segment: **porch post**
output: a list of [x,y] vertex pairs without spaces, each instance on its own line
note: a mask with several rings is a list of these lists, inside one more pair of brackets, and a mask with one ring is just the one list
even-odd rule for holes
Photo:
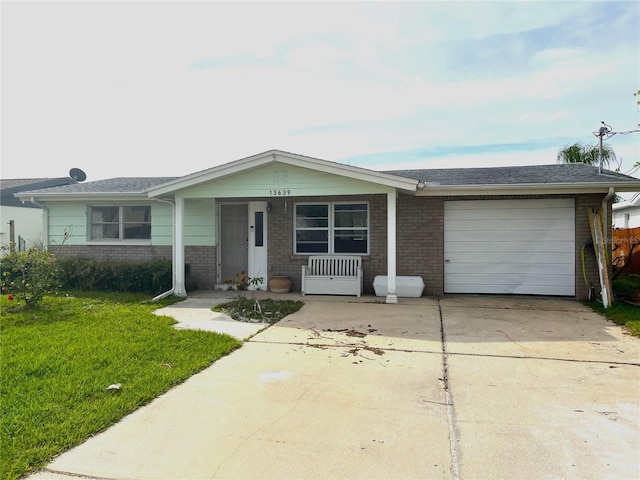
[[175,215],[173,257],[174,281],[174,295],[183,297],[187,297],[185,285],[185,266],[184,243],[184,198],[180,197],[176,197],[175,202]]
[[396,193],[394,189],[392,193],[387,193],[387,277],[388,281],[387,290],[386,303],[392,303],[394,304],[398,302],[396,291],[396,206]]

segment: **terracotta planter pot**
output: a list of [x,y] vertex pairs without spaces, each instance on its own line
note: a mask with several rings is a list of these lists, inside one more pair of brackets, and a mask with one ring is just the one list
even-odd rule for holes
[[268,283],[269,290],[274,293],[286,293],[290,292],[291,288],[292,282],[290,278],[286,276],[272,276]]

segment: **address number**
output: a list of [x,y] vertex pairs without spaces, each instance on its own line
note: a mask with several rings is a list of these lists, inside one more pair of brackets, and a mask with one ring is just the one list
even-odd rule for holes
[[270,189],[269,191],[269,195],[272,196],[287,196],[291,195],[291,190],[289,189]]

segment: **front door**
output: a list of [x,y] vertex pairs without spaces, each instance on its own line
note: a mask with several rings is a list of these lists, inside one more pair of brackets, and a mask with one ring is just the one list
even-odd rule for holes
[[222,204],[220,207],[220,253],[219,261],[220,271],[220,282],[233,281],[240,272],[248,273],[248,245],[249,241],[248,224],[248,204]]

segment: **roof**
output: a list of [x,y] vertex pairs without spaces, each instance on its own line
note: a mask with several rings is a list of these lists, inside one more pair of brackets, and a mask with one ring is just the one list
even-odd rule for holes
[[148,188],[166,183],[181,177],[119,177],[115,178],[95,181],[44,189],[31,190],[27,193],[36,195],[41,193],[52,194],[65,194],[69,193],[78,194],[141,194],[145,193]]
[[639,181],[639,179],[615,172],[606,170],[600,175],[598,167],[586,164],[550,164],[544,165],[502,167],[432,169],[387,171],[386,173],[417,179],[428,186],[487,185],[550,184],[591,183]]
[[76,180],[70,177],[60,177],[58,178],[40,178],[18,179],[0,179],[0,204],[6,206],[13,206],[37,208],[37,206],[29,202],[24,203],[13,195],[14,193],[38,189],[45,189],[51,187],[76,184]]
[[557,164],[505,167],[397,170],[381,172],[275,150],[271,150],[260,154],[227,163],[182,177],[121,177],[91,182],[78,183],[51,188],[30,190],[18,196],[27,199],[32,196],[41,199],[108,198],[146,198],[172,194],[178,190],[233,175],[276,162],[292,165],[390,186],[406,192],[422,195],[472,194],[477,193],[490,194],[513,193],[579,193],[606,192],[610,187],[620,191],[640,191],[640,179],[607,170],[600,173],[598,167],[586,164]]

